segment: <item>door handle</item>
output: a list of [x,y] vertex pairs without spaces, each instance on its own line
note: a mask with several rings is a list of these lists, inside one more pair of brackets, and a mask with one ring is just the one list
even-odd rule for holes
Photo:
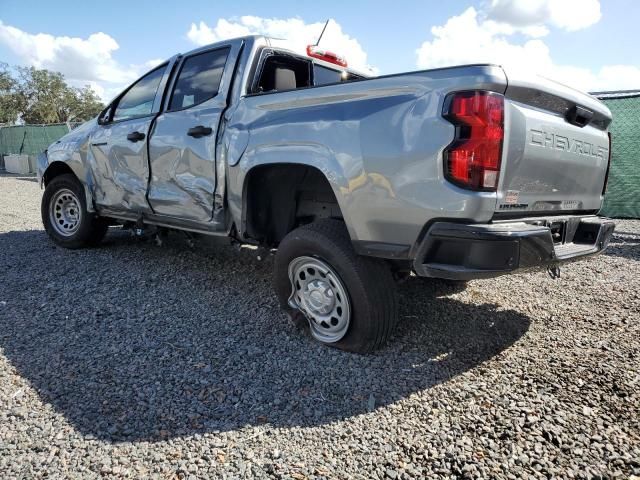
[[201,125],[190,128],[186,134],[195,138],[201,138],[201,137],[210,135],[212,132],[212,128],[206,127],[205,127]]
[[132,142],[137,142],[142,140],[145,138],[145,134],[137,131],[133,131],[135,132],[132,132],[127,135],[127,139]]

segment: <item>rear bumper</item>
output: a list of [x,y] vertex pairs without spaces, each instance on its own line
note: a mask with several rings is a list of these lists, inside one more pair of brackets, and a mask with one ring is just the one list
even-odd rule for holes
[[521,270],[546,267],[578,259],[601,252],[608,244],[615,227],[613,220],[595,216],[540,219],[531,219],[515,222],[473,225],[443,222],[436,222],[429,229],[423,239],[416,247],[413,267],[418,276],[463,280],[493,277]]

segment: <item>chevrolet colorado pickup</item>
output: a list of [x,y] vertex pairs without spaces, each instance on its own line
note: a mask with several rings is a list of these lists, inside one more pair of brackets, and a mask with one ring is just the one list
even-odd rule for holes
[[128,87],[96,118],[66,135],[38,157],[38,176],[45,189],[42,201],[42,219],[47,233],[56,244],[72,249],[97,244],[112,225],[181,230],[194,234],[219,235],[275,250],[274,286],[283,309],[319,342],[354,352],[368,352],[381,346],[389,338],[397,318],[396,279],[409,275],[460,281],[491,277],[532,268],[556,268],[558,264],[600,252],[608,245],[614,223],[597,215],[603,200],[610,160],[609,109],[593,97],[542,78],[523,77],[497,65],[472,65],[373,77],[349,69],[342,57],[310,47],[305,55],[281,48],[276,41],[258,35],[216,43],[169,59]]

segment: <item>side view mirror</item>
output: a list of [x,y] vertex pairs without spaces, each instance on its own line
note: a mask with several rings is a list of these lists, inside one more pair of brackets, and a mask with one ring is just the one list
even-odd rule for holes
[[99,125],[104,125],[110,122],[111,113],[112,105],[109,105],[100,113],[98,117],[97,122]]

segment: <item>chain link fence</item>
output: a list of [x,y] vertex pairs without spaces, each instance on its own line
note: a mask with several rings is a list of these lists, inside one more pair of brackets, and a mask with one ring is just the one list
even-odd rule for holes
[[602,92],[593,94],[604,102],[611,111],[613,116],[613,121],[610,127],[612,138],[612,154],[608,185],[603,208],[601,213],[607,216],[619,218],[640,218],[640,91],[619,91],[617,92]]

